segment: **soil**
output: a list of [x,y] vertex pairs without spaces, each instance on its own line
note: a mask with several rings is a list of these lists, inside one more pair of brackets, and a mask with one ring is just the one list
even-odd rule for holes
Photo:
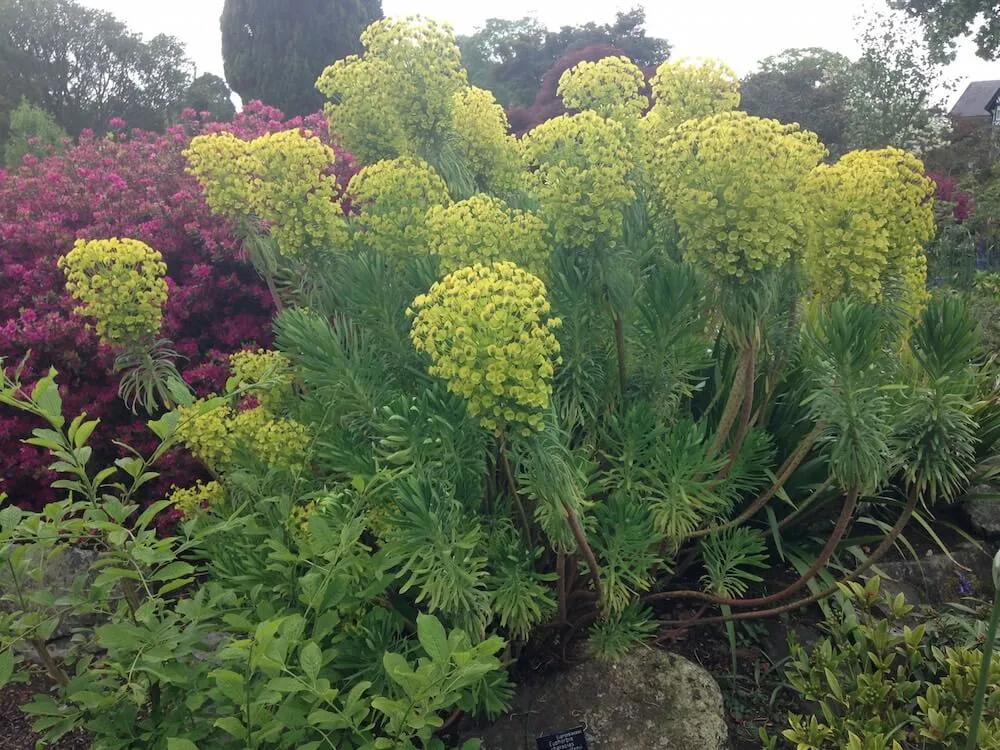
[[[51,687],[51,683],[43,672],[34,671],[29,674],[29,681],[25,683],[9,684],[0,691],[0,750],[34,750],[38,736],[31,730],[32,718],[22,712],[20,706],[31,701],[34,695],[46,691]],[[46,749],[63,750],[86,750],[91,746],[87,735],[80,730],[62,738],[59,742],[46,745]]]

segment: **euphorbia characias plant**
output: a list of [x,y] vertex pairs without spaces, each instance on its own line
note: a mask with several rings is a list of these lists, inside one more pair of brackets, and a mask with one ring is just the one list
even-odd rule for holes
[[[480,534],[510,519],[531,551],[529,568],[556,573],[557,616],[577,623],[612,617],[624,632],[654,615],[643,606],[669,598],[694,598],[751,617],[815,584],[855,521],[857,507],[887,493],[909,500],[890,537],[894,538],[937,475],[949,475],[945,500],[968,481],[969,467],[943,455],[931,462],[923,444],[941,420],[971,413],[974,367],[957,357],[934,381],[924,376],[919,350],[942,346],[934,320],[971,332],[964,353],[975,353],[973,329],[960,306],[927,303],[920,247],[932,208],[916,157],[892,150],[848,154],[832,166],[814,133],[739,112],[736,76],[715,61],[665,63],[652,80],[652,107],[640,92],[641,73],[623,57],[582,64],[566,72],[559,87],[570,113],[541,124],[517,143],[501,135],[503,114],[467,82],[449,30],[425,20],[379,21],[363,35],[364,54],[333,64],[317,84],[332,99],[327,113],[347,148],[372,160],[350,183],[358,217],[348,217],[350,242],[325,249],[328,296],[290,301],[310,311],[277,320],[278,343],[303,379],[303,412],[343,414],[317,428],[318,441],[338,446],[336,457],[317,455],[327,481],[346,481],[346,465],[369,465],[407,424],[406,450],[391,452],[395,472],[427,484],[422,507],[442,535],[470,533],[468,591],[489,592],[507,580]],[[760,578],[753,570],[789,554],[802,561],[799,579],[770,594],[743,596]],[[813,549],[794,533],[816,517],[804,509],[832,506],[824,543]],[[353,369],[362,350],[378,359],[394,376],[362,388]],[[841,173],[861,184],[883,183],[886,195],[854,213],[842,206],[855,199]],[[455,396],[469,417],[449,429],[484,433],[460,446],[429,425],[455,418]],[[702,565],[702,591],[673,585],[680,559]],[[955,413],[926,412],[918,428],[912,403],[930,390]],[[459,531],[439,509],[453,504],[466,508]],[[468,127],[468,103],[481,100],[482,128]],[[330,356],[356,386],[333,386],[332,363]],[[353,391],[354,407],[326,400]],[[434,476],[431,466],[451,465],[447,478]],[[307,342],[307,329],[334,347]],[[391,481],[379,502],[394,505]],[[208,194],[221,187],[204,174]],[[510,178],[515,157],[522,176]]]

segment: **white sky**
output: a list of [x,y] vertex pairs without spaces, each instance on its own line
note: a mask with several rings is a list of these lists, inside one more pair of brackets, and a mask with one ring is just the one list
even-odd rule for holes
[[[791,47],[824,47],[855,57],[853,19],[870,0],[644,0],[507,0],[497,4],[471,0],[382,0],[385,16],[421,14],[452,23],[458,33],[470,33],[489,17],[519,18],[533,13],[550,29],[568,24],[612,21],[615,13],[643,3],[647,11],[647,34],[666,38],[672,45],[672,56],[703,56],[720,58],[742,75],[754,69],[758,60]],[[82,0],[83,4],[111,11],[134,30],[148,37],[163,32],[177,37],[186,44],[189,57],[195,62],[199,73],[210,72],[222,75],[219,21],[223,0]],[[1000,79],[1000,61],[987,62],[975,57],[972,45],[966,43],[947,74],[956,80],[959,88],[948,98],[953,101],[970,80]]]

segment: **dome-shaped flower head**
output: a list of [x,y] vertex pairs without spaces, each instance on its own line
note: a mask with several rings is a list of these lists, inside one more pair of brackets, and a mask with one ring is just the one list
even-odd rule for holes
[[821,165],[814,170],[807,183],[807,196],[809,200],[809,239],[806,266],[818,294],[830,298],[850,293],[870,302],[881,300],[885,291],[891,291],[905,304],[916,310],[925,300],[926,259],[922,246],[933,237],[933,181],[923,176],[923,166],[919,159],[898,149],[849,152],[833,165]]
[[740,103],[739,80],[737,73],[720,61],[709,59],[682,59],[661,64],[650,82],[653,104],[649,114],[657,123],[660,128],[670,129],[689,119],[701,118],[737,109]]
[[196,176],[205,191],[206,200],[213,211],[232,220],[253,216],[265,223],[281,255],[295,256],[309,250],[326,250],[341,248],[347,241],[346,223],[338,200],[341,189],[330,169],[336,158],[333,150],[317,138],[296,129],[267,134],[251,141],[242,141],[230,133],[216,133],[197,136],[185,152],[189,164],[188,171]]
[[747,282],[763,270],[780,267],[804,246],[804,216],[807,205],[800,189],[811,171],[827,153],[814,134],[771,120],[753,117],[741,112],[728,112],[682,123],[661,143],[649,166],[655,187],[650,201],[655,221],[664,226],[674,221],[685,257],[720,278]]
[[504,109],[495,99],[491,92],[473,87],[466,87],[452,95],[452,127],[457,137],[454,141],[455,148],[464,158],[477,184],[483,191],[503,195],[524,187],[524,175],[517,141],[509,132],[510,126]]
[[249,189],[253,170],[249,150],[249,142],[241,139],[229,131],[195,136],[183,153],[188,163],[187,172],[195,176],[202,187],[207,204],[213,212],[230,220],[238,219],[247,215],[250,202]]
[[541,215],[548,225],[558,246],[595,251],[615,247],[623,237],[625,209],[635,200],[635,193],[627,178],[636,161],[636,154],[626,129],[620,122],[602,117],[595,112],[587,110],[577,114],[554,118],[534,128],[522,140],[523,155],[531,171],[530,184],[538,199]]
[[169,293],[165,278],[166,266],[160,253],[139,240],[112,238],[97,240],[78,240],[71,251],[57,262],[66,275],[68,290],[73,298],[82,303],[75,312],[95,319],[96,332],[105,343],[121,346],[141,342],[147,342],[159,332],[162,322],[162,309]]
[[332,131],[338,133],[347,149],[364,162],[415,153],[447,131],[450,126],[453,94],[467,86],[467,79],[451,28],[420,17],[382,19],[370,25],[360,36],[364,54],[339,60],[325,70],[317,82],[317,87],[330,101],[326,108]]
[[439,257],[441,271],[447,273],[475,263],[487,263],[504,260],[513,262],[532,273],[544,278],[551,252],[547,242],[547,229],[543,221],[532,213],[511,208],[499,198],[479,194],[447,207],[440,206],[432,207],[427,216],[427,227],[431,252]]
[[554,366],[560,363],[558,342],[553,332],[560,324],[559,318],[551,317],[544,284],[541,280],[510,262],[498,262],[487,265],[479,264],[459,269],[433,285],[428,294],[417,297],[409,313],[413,316],[411,339],[416,349],[427,354],[431,361],[429,372],[447,381],[449,390],[465,397],[469,411],[485,427],[499,434],[509,427],[527,434],[542,427],[542,412],[549,404]]
[[602,116],[625,121],[635,121],[650,104],[642,90],[645,86],[645,80],[641,70],[630,60],[623,56],[608,56],[594,62],[584,61],[564,72],[560,78],[557,92],[568,110],[593,110]]
[[342,248],[347,243],[347,227],[338,199],[341,189],[330,169],[336,158],[333,149],[316,138],[295,129],[263,135],[249,143],[254,170],[250,193],[253,212],[271,225],[270,231],[280,253],[287,256],[295,256],[307,250],[334,250]]
[[401,261],[407,257],[426,253],[429,240],[426,225],[427,211],[434,206],[448,205],[450,201],[447,187],[443,179],[424,161],[408,157],[381,161],[363,168],[351,181],[347,192],[359,209],[358,220],[365,230],[364,240],[368,246],[390,258]]

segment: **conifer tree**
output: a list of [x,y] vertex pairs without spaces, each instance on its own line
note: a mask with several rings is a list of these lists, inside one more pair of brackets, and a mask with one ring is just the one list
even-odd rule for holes
[[315,88],[315,82],[326,66],[336,60],[360,51],[359,34],[373,21],[382,17],[381,0],[226,0],[221,18],[222,44],[225,76],[229,85],[245,102],[257,99],[279,108],[289,115],[308,114],[319,109],[323,100]]

